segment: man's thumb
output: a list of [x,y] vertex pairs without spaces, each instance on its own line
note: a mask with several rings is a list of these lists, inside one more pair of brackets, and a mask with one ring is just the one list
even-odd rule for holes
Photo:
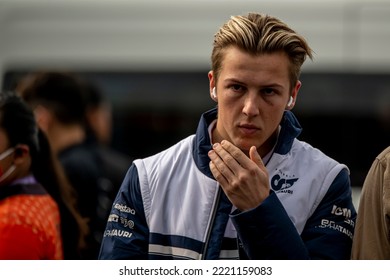
[[254,146],[252,146],[249,151],[249,155],[251,160],[257,165],[261,168],[264,169],[265,167],[263,162],[258,152],[257,153],[257,148]]

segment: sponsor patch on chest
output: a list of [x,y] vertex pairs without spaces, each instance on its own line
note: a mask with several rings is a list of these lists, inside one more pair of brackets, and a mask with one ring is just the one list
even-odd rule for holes
[[277,193],[284,193],[293,194],[292,186],[297,182],[299,178],[297,178],[293,175],[286,174],[280,170],[277,170],[277,174],[274,175],[271,179],[271,188]]

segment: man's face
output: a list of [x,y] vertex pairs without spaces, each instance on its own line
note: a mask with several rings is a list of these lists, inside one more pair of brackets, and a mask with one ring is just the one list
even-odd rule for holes
[[225,53],[218,81],[214,80],[213,71],[209,72],[210,88],[216,87],[216,98],[214,98],[218,103],[218,118],[216,128],[213,132],[213,142],[219,142],[225,139],[231,142],[247,154],[251,146],[256,146],[261,156],[269,152],[275,143],[278,127],[291,95],[294,99],[294,104],[300,85],[300,81],[291,89],[289,77],[289,60],[286,54],[282,52],[268,54],[254,55],[249,54],[236,47],[230,47]]

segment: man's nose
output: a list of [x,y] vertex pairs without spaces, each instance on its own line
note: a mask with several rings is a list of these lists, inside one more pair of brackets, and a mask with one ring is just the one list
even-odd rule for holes
[[253,93],[248,93],[245,98],[244,102],[243,113],[248,116],[251,117],[258,115],[259,113],[260,98],[257,94]]

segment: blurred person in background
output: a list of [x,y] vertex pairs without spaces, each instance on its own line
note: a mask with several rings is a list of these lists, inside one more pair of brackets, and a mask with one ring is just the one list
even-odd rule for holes
[[39,259],[73,259],[79,254],[84,244],[84,237],[88,229],[86,223],[75,208],[75,200],[71,188],[57,159],[52,156],[48,141],[45,136],[38,128],[32,111],[19,96],[9,92],[0,93],[0,259],[22,259],[26,260]]
[[108,179],[104,171],[97,144],[87,141],[86,122],[86,100],[85,96],[86,86],[85,81],[75,74],[61,71],[36,71],[21,79],[17,85],[16,90],[33,109],[38,124],[47,136],[54,154],[58,157],[72,186],[76,190],[78,202],[78,208],[83,217],[88,218],[90,233],[86,239],[86,247],[82,253],[81,259],[93,259],[97,258],[105,223],[108,216],[111,204],[106,198],[110,195],[106,193]]
[[105,172],[110,181],[106,183],[112,183],[111,185],[107,185],[107,193],[109,193],[110,205],[111,205],[124,178],[128,169],[132,162],[132,158],[123,153],[120,152],[111,147],[112,127],[112,109],[111,104],[104,95],[102,91],[93,83],[89,82],[87,85],[86,96],[87,107],[86,112],[86,127],[88,140],[98,145],[98,151],[102,160],[103,165]]
[[251,13],[244,16],[234,16],[215,34],[212,55],[212,70],[208,73],[210,97],[219,105],[202,115],[195,135],[191,135],[166,150],[147,158],[135,160],[129,170],[113,205],[104,236],[99,259],[350,259],[353,233],[356,214],[353,204],[348,168],[308,144],[297,139],[301,131],[300,124],[291,111],[295,105],[301,84],[299,80],[300,70],[307,56],[312,57],[312,52],[305,39],[278,19],[267,15]]
[[380,153],[373,162],[364,182],[360,196],[359,206],[352,251],[352,259],[373,260],[381,260],[390,259],[390,145]]

